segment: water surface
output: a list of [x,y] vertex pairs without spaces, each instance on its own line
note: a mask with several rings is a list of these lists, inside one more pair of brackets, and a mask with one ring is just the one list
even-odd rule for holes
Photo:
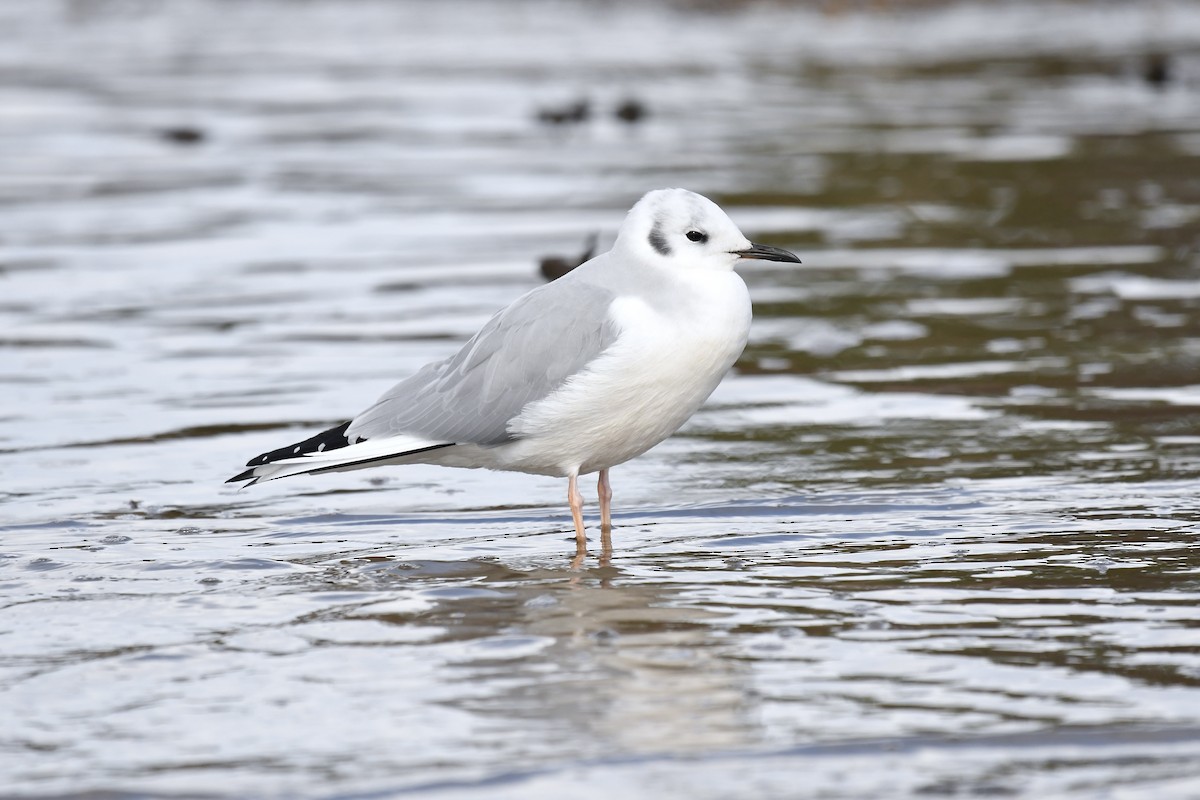
[[[249,2],[87,3],[7,2],[0,16],[0,232],[0,792],[11,796],[434,797],[880,797],[884,796],[1193,797],[1200,795],[1200,271],[1200,11],[1192,4],[957,5],[917,12],[861,13],[751,6],[719,15],[681,7],[524,3]],[[419,365],[449,354],[497,308],[537,285],[540,256],[575,253],[592,231],[609,243],[625,209],[645,190],[677,184],[712,195],[753,238],[797,251],[804,266],[754,264],[743,271],[756,305],[750,344],[731,377],[679,435],[613,473],[617,521],[611,553],[597,542],[578,571],[561,480],[420,466],[280,481],[240,492],[221,483],[249,457],[343,420]],[[587,97],[592,115],[582,124],[542,125],[537,112]],[[1170,77],[1161,87],[1143,79],[1151,55],[1166,54]],[[630,96],[650,111],[633,125],[611,115]]]

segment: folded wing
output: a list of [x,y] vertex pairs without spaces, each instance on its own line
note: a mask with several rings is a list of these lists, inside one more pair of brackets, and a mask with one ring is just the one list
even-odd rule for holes
[[618,333],[608,316],[613,294],[606,289],[585,282],[561,280],[533,290],[497,314],[453,357],[426,366],[385,393],[375,404],[352,420],[345,434],[350,441],[401,435],[413,436],[430,441],[495,445],[513,439],[507,425],[529,403],[546,397],[608,348]]
[[349,470],[418,457],[423,453],[464,444],[494,446],[514,439],[508,425],[529,403],[548,396],[607,349],[618,334],[608,315],[613,296],[610,291],[579,279],[562,280],[534,289],[497,314],[452,357],[426,366],[385,393],[376,403],[352,420],[299,443],[265,453],[248,462],[247,469],[228,482],[271,480],[298,474]]

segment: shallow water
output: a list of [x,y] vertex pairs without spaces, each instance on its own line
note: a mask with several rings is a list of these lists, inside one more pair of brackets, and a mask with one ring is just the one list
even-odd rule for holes
[[[0,795],[52,796],[539,797],[1200,797],[1200,269],[1200,8],[1190,3],[960,6],[897,14],[750,8],[724,14],[619,5],[189,0],[159,4],[27,1],[0,5],[0,308]],[[804,266],[757,264],[744,270],[757,310],[750,346],[734,372],[679,436],[613,472],[617,521],[610,553],[597,540],[577,571],[561,480],[420,466],[283,481],[240,491],[222,484],[248,457],[344,419],[420,364],[450,353],[495,309],[536,285],[539,257],[576,252],[591,231],[609,242],[623,212],[645,189],[681,184],[715,197],[751,237],[798,251]],[[580,125],[540,125],[536,109],[590,97],[593,116]],[[1171,79],[1158,89],[1141,78],[1148,53],[1167,53]],[[650,116],[629,126],[610,113],[628,95],[642,99]]]

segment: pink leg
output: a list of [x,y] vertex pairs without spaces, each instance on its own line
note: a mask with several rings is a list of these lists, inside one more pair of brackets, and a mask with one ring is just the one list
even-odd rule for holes
[[609,473],[607,468],[599,471],[598,488],[598,492],[601,514],[601,524],[602,532],[606,532],[611,530],[611,503],[612,493],[609,478]]
[[582,512],[583,506],[583,500],[577,486],[577,475],[573,474],[569,477],[568,500],[571,511],[576,532],[577,545],[578,549],[585,549],[587,541]]
[[582,512],[583,504],[582,497],[577,488],[577,475],[572,474],[569,479],[568,498],[576,531],[576,553],[571,562],[572,569],[579,570],[582,566],[587,554],[587,541]]

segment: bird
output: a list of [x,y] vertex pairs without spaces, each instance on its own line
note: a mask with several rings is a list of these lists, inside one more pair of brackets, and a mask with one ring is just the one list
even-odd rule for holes
[[733,267],[746,260],[800,263],[796,255],[781,248],[750,242],[716,202],[686,189],[658,189],[647,193],[627,212],[612,247],[554,281],[530,290],[491,317],[453,356],[426,365],[391,388],[357,416],[307,439],[256,456],[227,483],[246,482],[245,486],[291,476],[414,463],[522,472],[568,479],[567,500],[575,531],[577,563],[586,551],[587,540],[579,478],[596,472],[602,531],[606,541],[612,526],[610,470],[659,444],[682,426],[718,386],[747,344],[752,312],[748,289]]

